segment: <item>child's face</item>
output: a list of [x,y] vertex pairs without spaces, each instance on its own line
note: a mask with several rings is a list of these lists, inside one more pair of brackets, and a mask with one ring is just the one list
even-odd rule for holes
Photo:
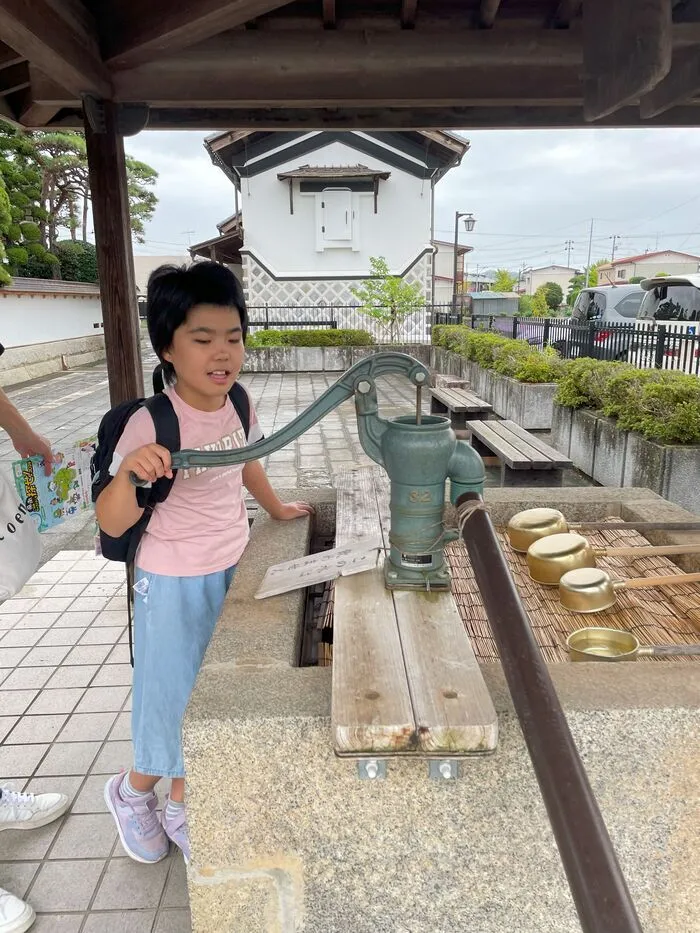
[[244,352],[240,315],[237,308],[203,304],[194,307],[189,313],[185,321],[174,333],[172,345],[164,355],[165,359],[173,365],[177,378],[178,392],[185,401],[204,410],[216,410],[222,403],[238,376],[243,362]]

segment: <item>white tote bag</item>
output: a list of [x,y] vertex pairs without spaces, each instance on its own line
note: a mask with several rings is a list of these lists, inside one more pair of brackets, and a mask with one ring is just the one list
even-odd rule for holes
[[35,518],[29,513],[15,490],[5,478],[0,475],[0,602],[10,598],[20,591],[25,584],[38,568],[41,559],[42,545]]

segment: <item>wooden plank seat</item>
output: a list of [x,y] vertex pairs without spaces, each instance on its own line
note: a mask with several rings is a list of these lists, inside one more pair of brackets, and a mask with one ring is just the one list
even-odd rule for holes
[[456,430],[462,430],[466,429],[468,421],[492,411],[492,405],[479,397],[468,388],[459,388],[437,387],[430,388],[431,398],[431,414],[449,414],[452,426]]
[[[501,465],[501,485],[505,485],[509,479],[508,470],[517,471],[550,471],[548,480],[560,479],[562,469],[572,467],[573,463],[570,459],[511,420],[496,421],[471,420],[468,425],[472,444],[479,453],[489,452],[495,455]],[[522,485],[522,476],[516,481]]]
[[[332,685],[332,732],[334,748],[337,755],[361,758],[400,755],[431,758],[461,757],[495,750],[498,734],[497,716],[452,593],[385,589],[382,556],[376,569],[335,580]],[[336,544],[340,546],[372,536],[381,536],[388,548],[389,512],[389,482],[384,471],[375,466],[337,474]]]

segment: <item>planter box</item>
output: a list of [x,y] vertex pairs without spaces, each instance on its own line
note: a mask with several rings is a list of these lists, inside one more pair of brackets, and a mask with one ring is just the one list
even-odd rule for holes
[[360,360],[374,355],[379,352],[390,351],[404,353],[429,366],[431,357],[431,348],[426,345],[393,345],[389,346],[355,347],[276,347],[251,349],[246,352],[243,373],[268,372],[344,372]]
[[678,445],[664,445],[644,438],[641,434],[619,429],[614,420],[587,410],[574,410],[555,404],[553,409],[552,432],[552,445],[570,456],[575,466],[602,485],[614,487],[644,487],[690,511],[700,512],[700,446]]
[[573,412],[573,409],[560,405],[555,402],[553,406],[551,433],[551,445],[556,449],[570,457]]

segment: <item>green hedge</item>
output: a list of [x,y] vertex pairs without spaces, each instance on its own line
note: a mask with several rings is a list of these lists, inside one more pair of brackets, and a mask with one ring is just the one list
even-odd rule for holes
[[477,331],[463,325],[438,325],[432,329],[432,341],[434,345],[456,352],[477,363],[484,368],[526,383],[550,383],[559,381],[563,374],[566,365],[552,348],[539,350],[530,346],[527,341],[510,339],[494,333]]
[[338,347],[369,346],[374,345],[374,340],[368,332],[361,330],[330,329],[326,330],[274,330],[270,329],[250,333],[246,341],[247,348],[252,349],[267,347],[282,347],[286,346],[313,347],[333,346]]
[[524,341],[511,339],[492,333],[474,331],[464,325],[443,325],[433,327],[432,339],[434,345],[456,352],[492,371],[531,383],[558,382],[555,401],[569,408],[589,408],[615,418],[621,429],[637,431],[649,439],[670,444],[700,444],[700,378],[672,371],[638,369],[626,363],[602,361],[586,357],[564,361],[550,348],[543,350],[534,349]]
[[599,361],[582,358],[567,363],[565,375],[560,381],[555,399],[558,403],[571,408],[592,408],[616,419],[620,429],[637,431],[649,439],[668,444],[700,444],[700,379],[694,376],[672,371],[637,369],[627,364]]

